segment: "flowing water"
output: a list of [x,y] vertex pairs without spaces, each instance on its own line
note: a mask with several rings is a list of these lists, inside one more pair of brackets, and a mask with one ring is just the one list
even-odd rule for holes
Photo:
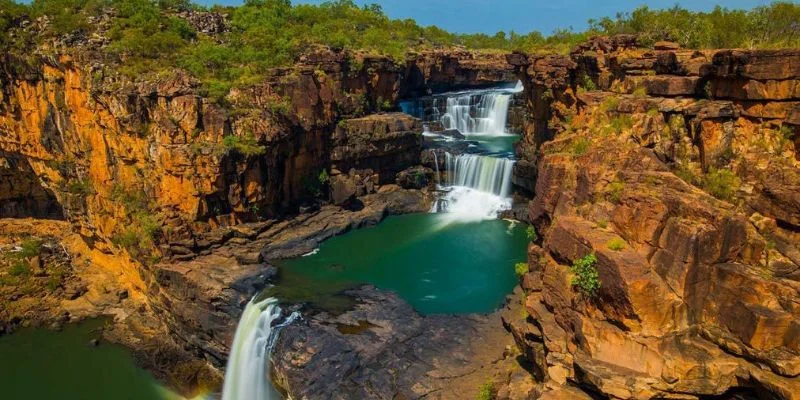
[[[518,82],[515,87],[508,87],[451,93],[434,97],[432,110],[427,120],[438,122],[445,129],[457,129],[466,139],[457,139],[425,131],[426,141],[463,141],[468,151],[462,154],[445,153],[444,171],[436,170],[437,185],[443,194],[431,213],[390,217],[375,227],[360,229],[324,242],[319,248],[305,256],[279,263],[279,283],[264,294],[269,299],[249,302],[239,322],[226,373],[223,400],[270,400],[280,398],[267,380],[270,353],[280,328],[294,320],[295,313],[280,324],[275,323],[281,315],[277,299],[288,304],[304,302],[313,308],[334,312],[345,311],[353,302],[341,292],[366,283],[395,292],[422,314],[488,313],[499,307],[517,282],[513,265],[526,260],[526,240],[524,227],[512,222],[497,219],[499,213],[511,207],[511,178],[515,162],[513,148],[517,136],[507,132],[508,112],[511,96],[522,89]],[[416,104],[405,103],[403,109],[426,113]]]
[[268,358],[274,345],[278,333],[282,327],[294,321],[300,314],[292,313],[282,324],[272,325],[281,317],[281,310],[277,299],[273,298],[258,300],[254,298],[248,303],[239,321],[230,353],[226,370],[222,400],[272,400],[281,398],[266,378],[269,374],[269,365]]

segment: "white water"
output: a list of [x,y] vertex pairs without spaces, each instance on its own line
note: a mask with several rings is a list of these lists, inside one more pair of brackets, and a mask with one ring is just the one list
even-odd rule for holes
[[517,81],[515,88],[502,90],[497,89],[481,91],[470,91],[454,93],[446,97],[446,112],[439,118],[445,129],[457,129],[464,135],[498,136],[507,135],[506,128],[508,111],[511,95],[523,90],[521,82]]
[[447,192],[441,197],[438,209],[433,211],[446,211],[445,218],[451,221],[470,222],[496,218],[500,212],[511,208],[511,179],[514,161],[509,159],[469,154],[465,154],[454,156],[446,152],[446,162],[448,173],[447,183],[444,188]]
[[[501,156],[491,155],[465,154],[454,155],[445,152],[446,158],[447,182],[438,181],[439,170],[437,162],[437,183],[446,192],[431,212],[444,212],[442,218],[451,222],[469,222],[497,218],[500,212],[511,208],[511,179],[515,161]],[[518,82],[514,89],[495,89],[459,92],[446,95],[446,113],[439,118],[446,129],[456,129],[468,136],[481,136],[490,141],[494,138],[510,135],[506,130],[507,118],[511,95],[522,90],[522,83]],[[436,152],[433,159],[436,163]]]
[[293,313],[282,323],[273,327],[273,322],[281,316],[277,298],[268,298],[259,302],[252,300],[247,304],[237,327],[226,370],[222,396],[222,400],[271,400],[280,398],[268,380],[269,368],[269,357],[281,328],[289,324],[299,317],[299,313]]

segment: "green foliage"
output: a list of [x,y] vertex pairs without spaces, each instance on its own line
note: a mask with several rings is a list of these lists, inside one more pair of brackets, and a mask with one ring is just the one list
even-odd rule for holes
[[156,239],[161,233],[161,220],[150,210],[153,206],[145,192],[139,189],[127,188],[120,184],[116,184],[112,188],[110,196],[112,200],[117,202],[125,208],[127,222],[122,229],[114,234],[111,239],[114,244],[127,250],[133,257],[145,261],[151,261],[156,258],[157,251],[156,246]]
[[577,157],[582,155],[586,153],[589,149],[590,143],[588,139],[584,137],[578,137],[574,139],[571,145],[570,150],[573,156]]
[[647,89],[643,86],[638,86],[633,90],[632,94],[636,97],[639,98],[643,98],[647,97]]
[[476,398],[478,400],[491,400],[495,399],[495,395],[494,391],[495,391],[493,382],[486,380],[488,381],[480,386],[478,394]]
[[610,35],[622,33],[639,34],[643,45],[651,45],[660,40],[668,40],[675,41],[686,48],[753,48],[799,47],[800,39],[800,27],[797,23],[800,18],[800,5],[786,1],[779,1],[767,6],[757,7],[749,11],[733,10],[718,6],[712,12],[694,12],[678,6],[660,10],[654,10],[644,6],[636,9],[629,13],[618,13],[615,18],[604,18],[597,20],[590,20],[590,29]]
[[619,251],[623,250],[626,246],[626,244],[624,240],[620,238],[613,238],[606,243],[607,248],[613,251]]
[[600,104],[600,108],[602,111],[607,113],[612,111],[616,111],[618,107],[619,103],[619,98],[613,95],[605,98],[603,100]]
[[23,241],[20,246],[21,250],[18,252],[14,253],[15,257],[21,259],[28,259],[35,256],[39,255],[42,244],[41,240],[33,238],[30,238]]
[[603,228],[601,229],[606,229],[608,225],[608,220],[603,218],[604,219],[600,219],[596,222],[598,227]]
[[535,228],[533,225],[529,225],[526,230],[526,235],[528,239],[530,242],[534,242],[539,239]]
[[262,155],[266,152],[266,146],[258,144],[258,140],[254,137],[252,133],[248,133],[247,135],[241,136],[228,135],[223,138],[223,146],[226,152],[230,152],[232,151],[248,157]]
[[529,272],[529,268],[528,264],[523,262],[524,263],[516,263],[514,269],[515,267],[515,272],[518,278],[519,277],[520,278]]
[[[336,49],[362,50],[368,53],[388,55],[401,63],[409,51],[457,45],[473,49],[559,53],[564,54],[592,36],[625,33],[640,34],[644,45],[651,45],[660,40],[673,40],[688,48],[759,48],[800,47],[800,5],[787,1],[781,1],[747,11],[716,7],[712,12],[694,12],[678,6],[660,10],[640,7],[629,13],[619,13],[615,17],[590,20],[587,31],[579,32],[560,28],[548,36],[536,31],[523,34],[511,31],[491,34],[455,34],[434,26],[424,27],[409,19],[391,19],[375,4],[360,6],[353,0],[334,0],[313,4],[299,3],[293,6],[290,0],[249,0],[236,7],[218,7],[217,11],[227,14],[231,30],[213,37],[197,32],[176,12],[200,7],[185,0],[35,0],[27,5],[9,0],[0,0],[0,44],[5,52],[12,51],[20,57],[30,57],[32,48],[44,39],[75,33],[90,36],[98,27],[90,18],[99,16],[104,9],[114,9],[107,34],[111,59],[119,61],[122,72],[132,77],[169,71],[177,65],[200,79],[209,95],[220,100],[232,89],[262,80],[267,69],[293,63],[301,53],[317,45],[326,45]],[[30,32],[22,29],[22,21],[34,19],[47,16],[50,22],[45,32]],[[597,85],[585,76],[581,90],[594,90]],[[353,62],[350,71],[362,69],[359,62]]]
[[595,83],[588,75],[584,74],[583,77],[581,85],[578,88],[579,91],[593,91],[597,90],[597,87]]
[[621,199],[623,193],[625,189],[625,181],[615,180],[610,183],[607,187],[606,195],[608,200],[614,203],[619,203]]
[[711,168],[708,173],[707,172],[703,178],[703,188],[715,197],[722,200],[730,200],[733,198],[741,183],[740,179],[729,169],[719,169]]
[[327,171],[328,170],[323,168],[321,172],[320,172],[318,176],[318,180],[321,185],[325,185],[328,184],[330,179]]
[[571,286],[577,286],[581,293],[589,297],[592,297],[596,295],[597,291],[601,286],[597,269],[594,267],[597,260],[595,254],[587,254],[586,256],[574,261],[573,265],[570,268],[570,272],[574,275],[571,281]]
[[23,276],[27,276],[31,274],[30,265],[26,261],[22,260],[17,261],[13,262],[9,270],[9,274],[16,277]]
[[90,181],[86,179],[73,179],[66,182],[64,189],[68,192],[74,195],[85,197],[89,195],[94,194],[94,190],[92,186]]

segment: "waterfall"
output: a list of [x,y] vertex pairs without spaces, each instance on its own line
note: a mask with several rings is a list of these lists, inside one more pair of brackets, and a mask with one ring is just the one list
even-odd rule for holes
[[511,178],[514,161],[509,159],[470,154],[464,154],[456,156],[446,153],[446,162],[449,173],[449,185],[467,187],[475,189],[502,197],[506,197],[510,194],[511,186]]
[[269,370],[269,357],[281,328],[289,324],[299,317],[299,313],[293,313],[282,323],[273,327],[272,323],[281,316],[277,298],[268,298],[261,301],[251,300],[247,305],[241,317],[237,327],[226,370],[222,400],[271,400],[280,398],[268,380]]
[[500,212],[511,208],[511,200],[509,196],[511,191],[511,178],[514,164],[513,160],[495,157],[470,154],[453,155],[445,152],[448,174],[447,185],[442,189],[446,191],[432,211],[437,212],[443,211],[448,220],[462,222],[470,222],[496,218]]
[[[446,98],[446,113],[439,118],[445,129],[456,129],[466,135],[498,136],[507,135],[506,126],[511,94],[522,91],[522,84],[518,81],[513,89],[499,90],[471,91],[455,93]],[[438,106],[433,109],[438,111]]]

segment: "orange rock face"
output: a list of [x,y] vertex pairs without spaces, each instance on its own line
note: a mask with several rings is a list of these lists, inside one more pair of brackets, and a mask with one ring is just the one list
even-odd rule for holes
[[[796,305],[800,292],[798,173],[797,127],[790,117],[800,96],[794,92],[798,51],[722,51],[710,54],[671,49],[644,51],[606,45],[595,53],[574,52],[576,80],[551,86],[565,91],[550,98],[548,126],[555,138],[527,139],[540,144],[534,156],[537,166],[535,193],[529,216],[543,239],[529,247],[530,271],[520,282],[526,291],[527,319],[506,322],[522,352],[533,363],[542,383],[539,391],[556,395],[575,386],[617,399],[686,398],[741,393],[785,399],[800,399],[800,310]],[[594,295],[572,284],[576,273],[571,264],[592,253],[600,287]],[[529,79],[531,87],[548,84]],[[595,85],[587,89],[583,74]],[[545,130],[533,127],[529,135]]]

